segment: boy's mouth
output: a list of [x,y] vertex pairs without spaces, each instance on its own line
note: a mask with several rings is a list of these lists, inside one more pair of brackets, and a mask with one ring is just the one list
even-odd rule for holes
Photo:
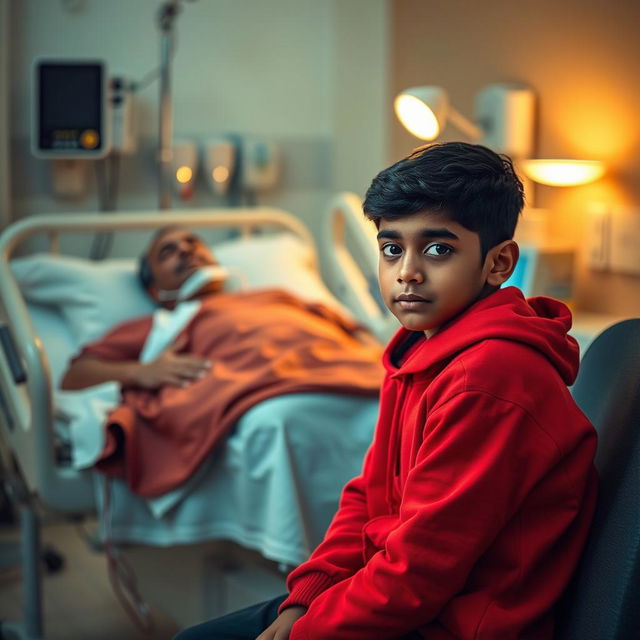
[[402,309],[407,310],[416,310],[421,309],[424,305],[432,302],[432,300],[423,297],[416,294],[410,293],[404,293],[396,296],[396,301]]
[[396,301],[405,301],[414,302],[412,301],[421,302],[430,302],[430,300],[416,294],[410,293],[404,293],[397,296]]

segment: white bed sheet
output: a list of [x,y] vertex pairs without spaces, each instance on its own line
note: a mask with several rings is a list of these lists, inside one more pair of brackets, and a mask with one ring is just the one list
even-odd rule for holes
[[[260,552],[264,557],[293,567],[307,558],[310,552],[320,541],[336,509],[341,489],[348,480],[359,473],[364,455],[371,440],[378,412],[377,399],[327,394],[292,394],[271,399],[261,403],[245,414],[228,440],[190,481],[187,495],[160,518],[154,517],[146,500],[133,495],[122,481],[112,481],[110,518],[111,538],[116,542],[141,543],[159,546],[192,543],[215,539],[227,539]],[[97,504],[103,509],[104,477],[95,474]]]

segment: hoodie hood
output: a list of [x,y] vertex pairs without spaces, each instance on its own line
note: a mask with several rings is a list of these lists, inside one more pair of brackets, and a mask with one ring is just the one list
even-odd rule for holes
[[570,309],[563,303],[551,298],[539,297],[525,299],[521,291],[514,286],[499,290],[472,305],[460,315],[430,338],[399,367],[392,362],[392,355],[409,337],[413,332],[401,328],[394,336],[385,350],[383,363],[387,371],[394,377],[422,372],[476,343],[488,339],[510,340],[522,343],[542,353],[555,366],[566,385],[571,385],[576,378],[579,362],[579,348],[576,340],[567,333],[571,327],[572,319]]

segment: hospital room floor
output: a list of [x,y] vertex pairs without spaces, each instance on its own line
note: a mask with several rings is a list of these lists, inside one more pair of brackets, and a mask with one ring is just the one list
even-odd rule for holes
[[[81,538],[74,524],[53,522],[43,525],[42,542],[55,548],[65,559],[65,567],[57,573],[43,574],[43,594],[45,614],[45,636],[47,640],[109,640],[170,639],[178,630],[176,624],[156,609],[152,609],[155,629],[154,635],[144,635],[136,629],[123,610],[111,588],[107,572],[104,554],[92,551]],[[0,569],[0,620],[17,620],[21,615],[22,605],[20,571],[16,562],[16,567]],[[0,528],[0,545],[5,542],[18,542],[20,538],[18,526],[2,524]]]

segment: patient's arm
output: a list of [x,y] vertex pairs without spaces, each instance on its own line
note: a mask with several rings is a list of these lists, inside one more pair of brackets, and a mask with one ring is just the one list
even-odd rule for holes
[[165,385],[184,386],[204,376],[210,367],[209,361],[198,356],[177,353],[184,345],[185,340],[179,340],[163,352],[153,362],[143,363],[135,361],[112,361],[89,356],[78,358],[72,362],[61,383],[61,390],[76,390],[110,381],[118,382],[125,386],[133,386],[148,389],[155,389]]

